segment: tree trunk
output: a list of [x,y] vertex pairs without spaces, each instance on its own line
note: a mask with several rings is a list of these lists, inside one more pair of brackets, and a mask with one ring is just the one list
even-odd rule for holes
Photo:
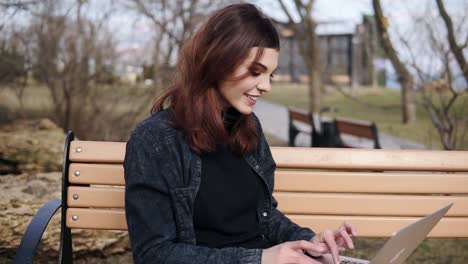
[[402,100],[402,121],[404,124],[413,123],[416,119],[416,110],[414,98],[413,83],[413,78],[407,69],[405,65],[401,62],[395,49],[394,48],[389,36],[387,29],[387,22],[382,10],[380,0],[373,0],[373,4],[379,37],[384,50],[387,56],[390,60],[398,76],[398,80],[401,86]]
[[454,56],[464,76],[467,83],[468,83],[468,65],[464,56],[463,51],[463,46],[458,47],[455,37],[455,32],[452,20],[445,8],[444,4],[442,0],[436,0],[438,6],[439,12],[446,26],[447,32],[447,37],[450,47],[450,49]]
[[416,119],[416,112],[415,97],[414,92],[412,86],[412,82],[403,82],[405,83],[401,83],[402,87],[401,89],[402,94],[401,98],[402,108],[402,119],[404,124],[411,123],[415,121]]
[[312,68],[309,72],[309,111],[313,113],[318,113],[320,112],[321,104],[321,88],[322,84],[321,79],[321,73],[320,69]]

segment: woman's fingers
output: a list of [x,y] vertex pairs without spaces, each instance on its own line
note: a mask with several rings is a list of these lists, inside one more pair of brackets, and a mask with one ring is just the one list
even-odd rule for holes
[[352,234],[353,236],[357,236],[357,231],[356,227],[351,223],[346,221],[340,226],[343,227],[345,229],[348,234]]
[[289,244],[290,244],[291,248],[297,250],[302,250],[313,251],[311,252],[322,254],[326,252],[327,250],[327,246],[324,244],[319,244],[313,243],[309,241],[303,240],[299,240],[301,241],[285,242]]
[[354,249],[354,245],[352,240],[350,236],[347,232],[346,230],[342,229],[338,229],[338,235],[339,235],[338,239],[341,238],[345,241],[348,248],[353,249]]
[[294,241],[290,242],[286,242],[263,250],[261,260],[261,264],[293,264],[318,264],[321,263],[303,254],[303,250],[320,251],[323,246],[317,245],[309,241]]
[[309,257],[302,253],[297,253],[296,257],[295,255],[295,259],[294,263],[303,264],[319,264],[321,263]]
[[301,241],[297,241],[287,242],[283,244],[288,247],[295,252],[294,259],[294,263],[303,264],[319,264],[321,263],[303,254],[303,251],[322,252],[326,251],[326,247],[323,245],[311,243],[310,241],[300,240]]
[[336,244],[334,232],[330,230],[325,230],[321,233],[323,241],[326,243],[331,253],[335,264],[339,264],[340,263],[339,256],[339,252],[338,245]]

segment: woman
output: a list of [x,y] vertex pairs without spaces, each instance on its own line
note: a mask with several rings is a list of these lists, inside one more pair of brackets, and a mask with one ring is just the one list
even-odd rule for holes
[[141,123],[132,134],[128,142],[125,160],[126,197],[126,215],[135,263],[318,263],[303,252],[319,255],[330,251],[338,264],[338,252],[346,246],[353,249],[351,237],[356,231],[352,225],[345,223],[336,230],[325,230],[317,235],[309,229],[299,227],[276,209],[277,203],[272,195],[275,165],[258,119],[252,111],[257,99],[263,94],[271,90],[270,78],[278,63],[279,41],[277,33],[269,20],[253,5],[249,4],[234,4],[226,7],[214,13],[201,27],[181,50],[174,84],[153,105],[153,115]]

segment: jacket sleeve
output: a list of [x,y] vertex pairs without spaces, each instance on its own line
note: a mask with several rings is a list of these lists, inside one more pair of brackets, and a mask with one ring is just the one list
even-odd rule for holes
[[137,130],[128,141],[124,165],[126,185],[125,192],[125,210],[134,263],[201,263],[205,264],[232,263],[260,263],[262,251],[258,249],[233,248],[215,249],[197,246],[192,244],[178,242],[176,219],[173,217],[176,213],[171,202],[171,197],[167,179],[171,177],[182,177],[177,174],[182,172],[182,167],[173,166],[179,162],[167,163],[168,159],[181,160],[176,147],[171,147],[166,138],[160,142],[155,141],[153,136]]
[[309,240],[313,238],[315,234],[310,228],[301,227],[293,222],[286,216],[276,208],[277,206],[277,202],[272,195],[272,201],[273,201],[269,224],[269,228],[270,238],[277,244],[282,243],[288,241],[305,240]]
[[268,182],[270,190],[271,203],[271,209],[270,218],[268,222],[268,228],[269,236],[273,243],[278,244],[288,241],[305,240],[309,240],[316,235],[310,228],[301,227],[290,220],[290,219],[277,209],[278,202],[272,195],[274,187],[274,174],[276,166],[267,141],[264,134],[260,123],[257,117],[255,116],[259,130],[259,147],[265,159],[272,160],[273,168],[269,169],[266,169],[269,178]]

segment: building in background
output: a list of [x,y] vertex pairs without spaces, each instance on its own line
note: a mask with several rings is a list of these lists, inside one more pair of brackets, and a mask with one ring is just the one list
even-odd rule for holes
[[[317,29],[322,65],[322,78],[325,84],[337,84],[354,86],[384,85],[385,81],[385,60],[379,47],[373,16],[363,16],[363,20],[361,24],[355,25],[343,21],[337,22],[324,22],[318,24]],[[306,82],[308,78],[304,62],[299,52],[299,48],[293,31],[288,29],[282,24],[276,24],[281,37],[281,49],[279,66],[276,75],[275,79],[279,81],[294,82]]]

